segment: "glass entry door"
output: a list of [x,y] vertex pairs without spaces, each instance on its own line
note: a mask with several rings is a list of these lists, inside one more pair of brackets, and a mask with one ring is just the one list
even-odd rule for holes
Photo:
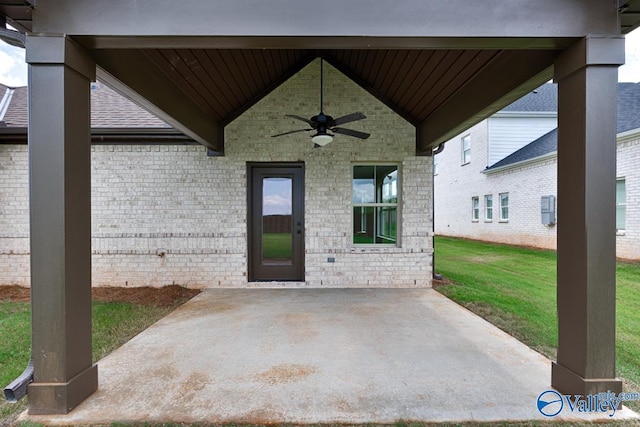
[[304,170],[302,164],[249,164],[248,231],[249,281],[304,281]]

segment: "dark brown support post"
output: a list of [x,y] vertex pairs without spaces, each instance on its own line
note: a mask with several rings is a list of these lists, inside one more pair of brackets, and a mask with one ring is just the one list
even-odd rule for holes
[[32,348],[34,360],[34,381],[28,388],[29,414],[65,414],[97,389],[97,366],[92,364],[91,329],[91,288],[90,121],[90,83],[95,77],[95,62],[65,36],[28,36],[27,41],[27,61],[29,65],[29,146],[30,180]]
[[615,216],[617,67],[624,62],[624,40],[620,35],[608,36],[591,36],[581,40],[562,54],[556,61],[554,73],[559,92],[558,175],[558,231],[557,238],[558,260],[557,294],[558,300],[559,338],[557,361],[552,364],[552,386],[563,393],[587,395],[605,391],[621,392],[622,384],[615,374]]

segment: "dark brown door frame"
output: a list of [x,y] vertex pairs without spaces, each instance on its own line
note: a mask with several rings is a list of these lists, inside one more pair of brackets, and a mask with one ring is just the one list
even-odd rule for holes
[[[248,281],[305,281],[304,208],[304,163],[264,163],[248,162],[247,167],[247,253]],[[292,177],[292,238],[293,242],[291,262],[273,262],[265,263],[263,259],[263,241],[262,188],[261,184],[263,179],[270,177]]]

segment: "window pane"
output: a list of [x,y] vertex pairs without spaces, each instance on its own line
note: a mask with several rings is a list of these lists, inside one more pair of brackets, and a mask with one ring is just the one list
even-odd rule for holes
[[626,228],[626,206],[622,205],[618,205],[616,208],[616,230],[625,230]]
[[397,207],[379,207],[377,212],[378,218],[378,230],[376,243],[396,243],[397,221]]
[[353,193],[352,199],[353,203],[361,204],[366,203],[375,203],[376,199],[375,172],[375,166],[354,166]]
[[262,237],[263,247],[263,259],[265,262],[286,263],[292,263],[292,250],[293,246],[292,231],[292,178],[263,178],[263,199],[262,203],[263,225],[263,233]]
[[504,194],[500,194],[500,206],[501,210],[500,215],[501,213],[500,219],[504,220],[508,220],[509,216],[509,208],[508,210],[509,202],[509,198],[508,193],[502,193]]
[[472,219],[474,220],[478,220],[479,218],[479,198],[477,197],[473,197],[472,200]]
[[353,202],[353,244],[397,244],[397,228],[398,224],[397,211],[397,204],[399,197],[399,173],[397,165],[359,165],[354,167],[352,204]]
[[622,179],[616,181],[616,204],[625,204],[626,202],[626,180]]
[[488,220],[492,220],[493,218],[493,212],[492,195],[489,195],[485,196],[485,219]]
[[398,179],[397,166],[376,166],[375,173],[376,171],[377,189],[377,193],[378,195],[377,202],[382,203],[397,203]]
[[616,230],[626,230],[626,181],[623,179],[616,182]]
[[471,152],[470,141],[471,137],[468,135],[464,137],[463,137],[461,143],[462,141],[461,147],[462,145],[462,162],[463,164],[471,162],[470,161],[470,150]]
[[358,244],[371,244],[375,243],[375,223],[374,219],[375,209],[372,207],[353,207],[353,243]]

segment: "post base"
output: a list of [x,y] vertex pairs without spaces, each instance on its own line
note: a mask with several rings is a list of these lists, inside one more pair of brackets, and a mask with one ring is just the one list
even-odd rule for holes
[[31,383],[28,388],[28,399],[29,397],[28,412],[31,415],[42,415],[67,414],[76,406],[98,389],[98,372],[97,365],[93,365],[80,373],[66,383]]
[[600,378],[588,379],[584,378],[556,362],[552,362],[552,386],[562,394],[579,395],[585,396],[610,391],[619,394],[622,390],[622,380],[615,378]]

